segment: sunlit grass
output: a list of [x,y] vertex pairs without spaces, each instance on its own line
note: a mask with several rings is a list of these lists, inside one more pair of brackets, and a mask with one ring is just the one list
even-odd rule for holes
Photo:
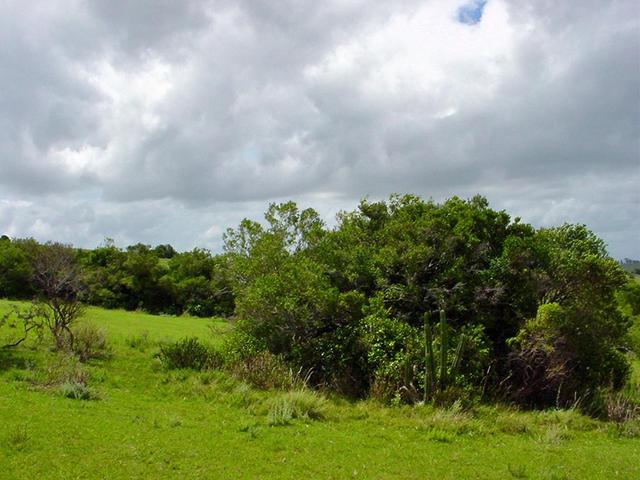
[[[154,316],[135,312],[112,311],[90,308],[85,318],[106,331],[112,354],[109,358],[78,365],[33,342],[0,355],[0,479],[46,479],[214,478],[332,478],[399,479],[432,478],[454,479],[467,478],[494,479],[514,478],[567,479],[640,478],[638,437],[613,435],[609,425],[586,417],[575,411],[522,412],[508,407],[482,406],[469,411],[456,406],[444,410],[425,405],[389,408],[372,401],[349,401],[308,391],[272,392],[258,391],[221,371],[164,370],[153,358],[160,341],[196,336],[208,343],[216,343],[230,327],[225,321],[184,317]],[[92,396],[67,383],[75,379],[86,384]],[[7,310],[9,302],[0,301],[0,312]]]

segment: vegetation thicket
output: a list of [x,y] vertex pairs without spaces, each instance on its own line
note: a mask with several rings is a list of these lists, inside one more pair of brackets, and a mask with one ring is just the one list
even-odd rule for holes
[[[455,197],[439,205],[410,195],[392,197],[386,202],[362,202],[356,211],[340,213],[337,226],[329,231],[313,209],[299,210],[293,202],[270,206],[263,224],[246,220],[225,235],[238,321],[238,331],[265,350],[284,358],[288,364],[311,371],[313,382],[354,395],[376,394],[408,401],[421,398],[421,393],[458,397],[464,391],[511,399],[523,404],[537,406],[582,404],[597,405],[601,389],[622,387],[630,369],[624,355],[630,316],[620,311],[616,294],[629,280],[619,264],[608,256],[603,242],[583,225],[566,225],[538,230],[491,208],[482,196],[465,201]],[[439,390],[433,393],[426,383],[430,347],[441,360]],[[425,320],[433,337],[426,346]]]
[[[166,366],[208,368],[224,365],[241,377],[268,385],[302,383],[356,397],[372,396],[393,403],[425,401],[447,404],[457,401],[498,400],[536,407],[580,406],[597,415],[607,415],[607,397],[623,388],[630,375],[629,353],[638,350],[638,285],[606,251],[604,243],[582,224],[537,229],[494,209],[479,195],[466,201],[455,197],[440,204],[409,195],[395,195],[383,202],[362,201],[355,211],[339,213],[335,227],[329,229],[313,209],[300,210],[294,202],[270,205],[263,222],[246,219],[225,234],[225,252],[216,256],[201,248],[179,254],[169,245],[151,246],[136,244],[121,250],[110,239],[94,250],[74,250],[64,246],[3,237],[0,241],[0,296],[37,299],[37,306],[90,304],[104,307],[199,316],[233,316],[235,327],[224,346],[213,352],[193,339],[162,346],[158,359]],[[51,271],[70,273],[63,278],[74,280],[58,293],[47,291],[41,277],[42,259],[68,259]],[[47,323],[59,349],[73,344],[72,322],[78,314],[72,308],[69,321]],[[83,339],[101,338],[97,332],[83,332]],[[75,348],[90,353],[92,345]]]

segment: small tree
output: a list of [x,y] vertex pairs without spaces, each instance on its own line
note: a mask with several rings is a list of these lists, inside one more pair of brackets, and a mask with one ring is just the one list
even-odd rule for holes
[[35,301],[35,313],[42,323],[51,333],[57,349],[72,349],[74,339],[71,326],[82,314],[83,307],[78,298],[81,288],[81,276],[76,257],[76,252],[69,246],[57,243],[43,245],[35,255],[33,266],[33,280],[37,293]]

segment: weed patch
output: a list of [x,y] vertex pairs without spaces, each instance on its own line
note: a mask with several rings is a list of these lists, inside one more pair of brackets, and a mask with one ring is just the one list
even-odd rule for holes
[[70,383],[65,383],[59,386],[58,389],[59,394],[63,397],[78,400],[98,400],[99,396],[97,393],[87,386],[83,384],[72,382],[68,382]]
[[298,390],[280,394],[268,402],[269,409],[267,417],[268,419],[268,424],[272,426],[288,424],[292,419],[313,420],[320,420],[326,418],[328,411],[328,403],[326,399],[315,392],[307,390]]
[[75,328],[73,333],[74,337],[73,346],[73,351],[78,357],[81,362],[85,362],[92,359],[103,359],[107,358],[111,355],[111,351],[107,343],[106,333],[101,329],[90,323],[82,323]]
[[141,352],[145,352],[147,348],[152,344],[149,338],[149,331],[145,331],[138,335],[130,336],[125,339],[125,344],[129,346],[130,348],[135,349]]
[[7,433],[5,438],[5,442],[7,446],[10,450],[17,451],[23,451],[27,448],[30,439],[30,435],[28,433],[26,425],[22,424],[16,426]]
[[431,427],[425,434],[425,438],[430,441],[444,443],[450,443],[454,441],[455,435],[447,431],[443,430],[439,428]]

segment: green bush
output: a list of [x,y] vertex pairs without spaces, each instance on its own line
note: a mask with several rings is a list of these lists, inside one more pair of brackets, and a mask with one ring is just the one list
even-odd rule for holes
[[69,382],[63,384],[59,386],[59,392],[61,396],[72,399],[81,400],[96,400],[99,398],[97,394],[90,389],[87,385],[81,383],[73,382]]
[[245,322],[239,321],[236,326],[233,332],[225,338],[221,351],[225,365],[234,365],[267,350],[265,344],[255,337],[247,332],[248,328],[245,326]]
[[620,389],[629,377],[630,367],[626,358],[618,349],[613,340],[620,340],[620,336],[599,331],[605,327],[593,319],[586,318],[581,312],[573,308],[566,308],[556,303],[540,304],[536,317],[526,321],[518,335],[510,342],[513,349],[510,359],[511,376],[509,383],[511,397],[520,403],[536,406],[554,406],[561,407],[572,406],[577,403],[589,410],[599,410],[597,394],[603,388]]
[[223,363],[220,354],[209,348],[194,337],[190,337],[171,343],[165,344],[160,346],[160,350],[157,356],[165,368],[170,369],[187,369],[202,370],[208,368],[218,368]]
[[90,359],[105,358],[110,355],[110,350],[107,341],[105,331],[89,323],[82,323],[75,328],[73,332],[74,339],[73,344],[73,351],[78,357],[81,362],[85,362]]

